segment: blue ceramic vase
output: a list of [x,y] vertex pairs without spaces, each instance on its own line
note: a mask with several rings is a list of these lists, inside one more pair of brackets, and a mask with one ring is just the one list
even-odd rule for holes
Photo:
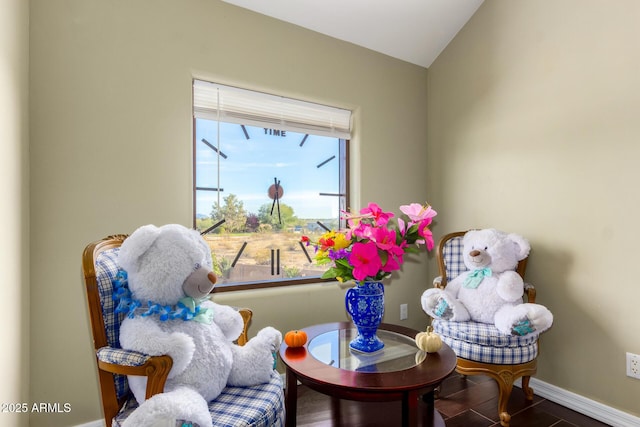
[[370,353],[375,352],[383,348],[384,344],[376,335],[379,324],[381,323],[384,312],[384,285],[380,282],[358,282],[356,286],[347,290],[345,300],[346,309],[358,331],[356,338],[351,341],[349,345],[351,349],[365,353]]

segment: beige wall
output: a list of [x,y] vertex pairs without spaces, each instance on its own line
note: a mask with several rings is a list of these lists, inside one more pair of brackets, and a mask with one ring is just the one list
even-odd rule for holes
[[[79,276],[81,251],[87,243],[112,233],[131,232],[141,224],[191,223],[191,80],[194,76],[353,109],[356,117],[354,143],[358,161],[353,166],[357,200],[379,202],[387,209],[428,198],[425,186],[427,70],[214,0],[117,0],[31,0],[31,224],[32,228],[31,400],[72,404],[71,414],[31,414],[31,426],[67,426],[98,419],[101,413],[84,297]],[[344,290],[334,284],[216,296],[217,301],[250,306],[256,311],[251,332],[270,324],[284,330],[322,322],[346,320],[343,305]],[[410,303],[408,326],[422,328],[428,320],[419,307],[419,296],[426,285],[427,265],[424,255],[421,263],[412,263],[387,287],[388,309],[385,320],[399,323],[399,303]]]
[[634,0],[606,2],[598,0],[488,0],[428,70],[428,151],[429,191],[441,214],[438,232],[475,227],[496,227],[520,233],[529,238],[533,248],[526,278],[538,287],[539,302],[546,305],[555,313],[555,325],[542,339],[538,378],[554,385],[639,416],[640,381],[625,376],[625,351],[640,354],[640,323],[637,318],[640,295],[636,270],[639,251],[635,242],[640,204],[638,160],[640,156],[640,83],[640,3]]
[[[543,338],[539,379],[637,415],[640,382],[625,377],[624,352],[640,353],[640,332],[633,304],[640,299],[640,288],[632,282],[634,214],[640,205],[635,185],[639,146],[634,139],[640,127],[635,115],[640,108],[638,3],[632,0],[603,3],[597,0],[533,1],[488,0],[429,71],[213,0],[168,1],[30,0],[30,66],[26,46],[27,2],[3,0],[9,7],[0,26],[0,60],[9,57],[9,77],[0,74],[2,122],[2,184],[17,183],[1,193],[10,236],[2,247],[17,262],[2,265],[7,282],[20,284],[0,287],[2,300],[16,297],[19,305],[1,313],[19,318],[22,328],[2,331],[2,340],[15,346],[6,356],[13,369],[6,399],[27,399],[26,379],[31,378],[29,401],[72,403],[71,414],[30,415],[32,426],[69,426],[101,417],[84,298],[79,277],[81,251],[86,243],[111,233],[130,232],[144,223],[191,223],[191,148],[190,81],[193,76],[349,108],[355,110],[354,165],[356,203],[376,200],[391,210],[405,202],[429,200],[440,213],[434,231],[437,237],[453,229],[493,226],[524,234],[534,245],[527,278],[539,288],[539,300],[556,314],[556,324]],[[344,290],[332,284],[216,295],[219,302],[253,307],[255,314],[252,332],[270,323],[284,331],[314,323],[347,319],[342,308]],[[387,322],[398,322],[398,304],[409,302],[409,327],[422,328],[426,320],[419,307],[419,297],[434,269],[413,261],[387,286]],[[31,271],[26,271],[28,224],[23,220],[31,209]],[[31,322],[30,377],[25,366],[29,347],[23,336]],[[27,117],[27,67],[31,67],[29,121]],[[26,296],[31,273],[31,316],[27,318]],[[25,159],[29,132],[31,147],[29,165]],[[31,204],[24,199],[31,178]]]
[[[29,2],[22,0],[0,0],[0,89],[0,221],[3,225],[2,242],[0,246],[0,299],[2,302],[0,312],[0,340],[1,344],[0,361],[2,368],[0,391],[0,404],[29,402],[29,292],[28,247],[29,207],[28,196],[29,176],[28,157],[29,139],[28,126],[29,38]],[[4,412],[5,407],[0,414],[0,426],[27,426],[28,415]]]

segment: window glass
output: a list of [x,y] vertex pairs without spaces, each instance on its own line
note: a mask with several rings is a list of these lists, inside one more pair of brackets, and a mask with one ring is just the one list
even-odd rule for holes
[[300,245],[300,238],[303,234],[318,237],[325,229],[340,229],[340,211],[347,207],[347,165],[348,141],[344,139],[199,118],[195,118],[194,143],[194,224],[211,246],[215,270],[219,280],[216,291],[235,289],[240,285],[253,287],[317,281],[326,268],[311,263],[312,249]]

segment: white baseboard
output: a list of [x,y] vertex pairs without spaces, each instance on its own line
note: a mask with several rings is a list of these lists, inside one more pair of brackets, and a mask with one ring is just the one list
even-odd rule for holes
[[[582,414],[615,427],[633,427],[640,426],[640,418],[577,394],[547,383],[532,377],[529,384],[534,390],[534,394]],[[521,381],[519,378],[514,384],[521,388]]]
[[[529,385],[534,389],[534,393],[539,396],[577,412],[590,417],[607,424],[617,427],[635,427],[640,426],[640,418],[569,391],[563,389],[532,377]],[[75,426],[76,427],[104,427],[104,422],[100,420],[95,421]],[[521,380],[517,379],[514,384],[521,388]],[[286,384],[285,379],[285,374],[281,374],[283,381],[283,385]]]

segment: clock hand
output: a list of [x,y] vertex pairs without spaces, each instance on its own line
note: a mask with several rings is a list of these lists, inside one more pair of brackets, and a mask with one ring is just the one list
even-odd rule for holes
[[275,190],[274,193],[271,211],[271,213],[269,214],[273,215],[274,208],[276,204],[276,200],[278,199],[278,183],[277,178],[274,177],[274,182],[275,182],[274,186],[273,186]]
[[275,189],[274,194],[275,192],[271,210],[271,215],[273,215],[273,211],[275,206],[277,205],[278,213],[279,224],[281,224],[281,216],[279,200],[280,185],[280,181],[275,176],[274,179],[274,187]]
[[281,219],[281,215],[279,199],[279,187],[280,181],[278,180],[276,180],[276,198],[275,200],[277,204],[279,225],[280,224],[282,224]]

